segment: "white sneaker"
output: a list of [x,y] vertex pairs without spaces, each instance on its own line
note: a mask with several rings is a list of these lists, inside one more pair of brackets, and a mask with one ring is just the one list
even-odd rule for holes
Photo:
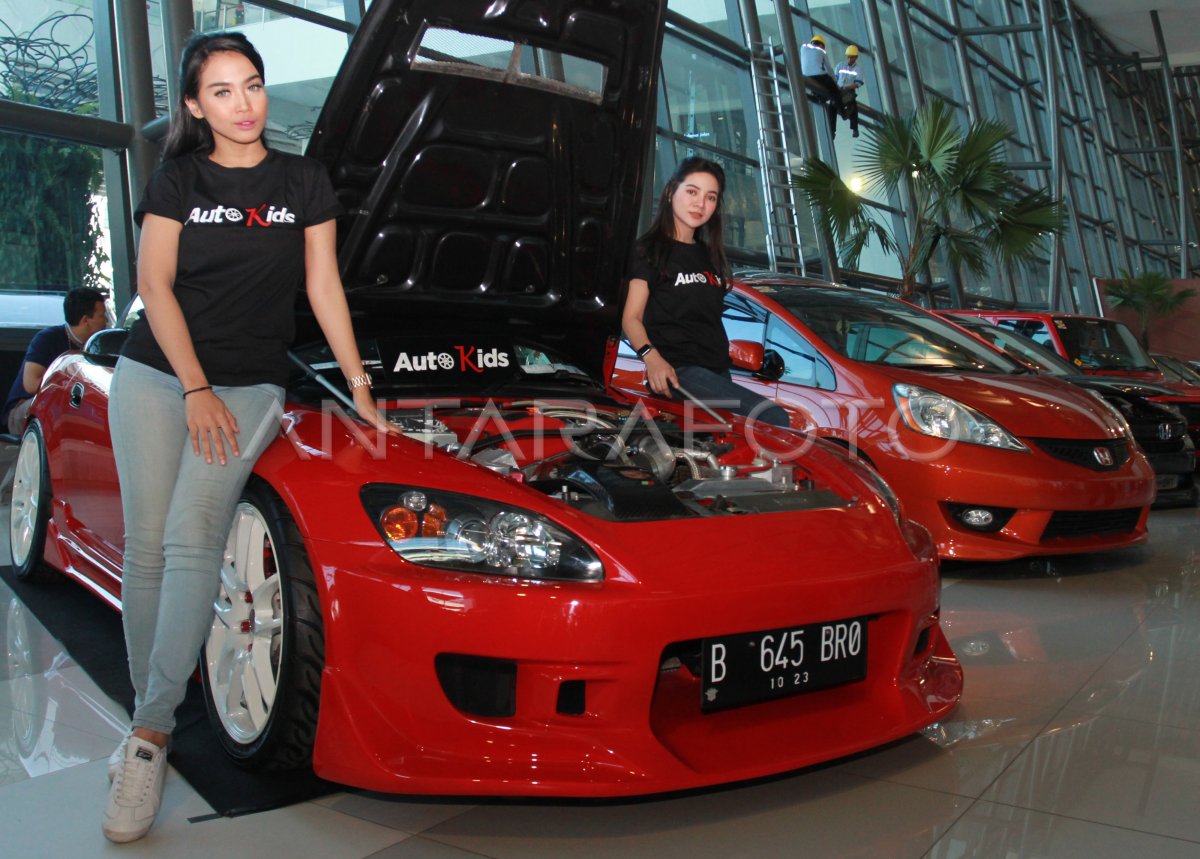
[[133,841],[142,837],[150,830],[160,806],[166,769],[166,749],[132,735],[126,743],[125,753],[111,786],[102,830],[108,839],[118,843]]
[[109,783],[113,782],[122,764],[132,729],[122,739],[119,744],[110,755],[107,762],[107,776]]

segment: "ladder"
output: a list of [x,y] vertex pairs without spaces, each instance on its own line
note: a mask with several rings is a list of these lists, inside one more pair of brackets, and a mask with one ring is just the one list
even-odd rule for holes
[[754,100],[760,128],[758,145],[761,168],[760,175],[765,211],[764,224],[767,251],[771,270],[805,275],[800,216],[800,194],[792,185],[791,158],[784,121],[776,50],[769,39],[764,43],[751,43],[751,66]]

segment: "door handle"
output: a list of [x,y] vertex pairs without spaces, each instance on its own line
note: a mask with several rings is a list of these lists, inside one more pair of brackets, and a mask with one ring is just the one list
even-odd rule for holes
[[77,408],[81,406],[84,394],[84,384],[77,382],[72,385],[69,395],[69,403],[72,407]]

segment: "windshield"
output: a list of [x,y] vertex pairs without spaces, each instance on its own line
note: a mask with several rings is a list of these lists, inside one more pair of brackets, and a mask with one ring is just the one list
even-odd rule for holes
[[952,316],[950,320],[968,329],[1005,353],[1030,367],[1048,374],[1062,377],[1079,376],[1079,370],[1056,354],[1025,337],[1012,331],[1000,328],[984,320],[972,317]]
[[929,371],[967,371],[1001,373],[1026,372],[1023,365],[981,343],[974,337],[939,317],[901,301],[868,293],[798,286],[754,285],[759,290],[784,306],[836,351],[855,361]]
[[1075,364],[1089,370],[1153,371],[1157,369],[1149,355],[1129,328],[1123,324],[1112,320],[1095,318],[1055,317],[1054,322],[1069,357]]

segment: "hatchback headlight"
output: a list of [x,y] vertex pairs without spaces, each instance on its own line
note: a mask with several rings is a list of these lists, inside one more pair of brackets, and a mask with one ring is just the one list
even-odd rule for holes
[[1128,418],[1133,416],[1133,407],[1128,401],[1121,399],[1110,400],[1094,389],[1085,389],[1098,400],[1102,407],[1119,425],[1126,438],[1133,440],[1134,436]]
[[951,398],[918,386],[897,382],[893,387],[893,395],[901,416],[907,426],[914,431],[930,436],[1009,450],[1028,451],[1027,447],[1002,427],[981,413]]
[[361,495],[366,510],[387,544],[402,558],[420,565],[475,573],[537,579],[579,581],[601,581],[604,576],[602,562],[582,540],[534,512],[462,494],[405,486],[376,484],[363,487]]

